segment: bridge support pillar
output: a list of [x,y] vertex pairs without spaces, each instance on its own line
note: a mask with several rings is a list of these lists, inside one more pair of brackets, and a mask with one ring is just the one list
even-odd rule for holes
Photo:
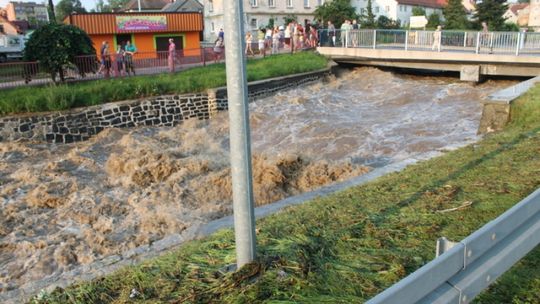
[[460,80],[462,81],[479,82],[480,80],[480,66],[478,65],[462,65],[460,68]]

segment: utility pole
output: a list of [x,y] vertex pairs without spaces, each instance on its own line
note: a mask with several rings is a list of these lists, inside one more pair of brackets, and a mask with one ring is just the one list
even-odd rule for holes
[[230,152],[233,193],[234,223],[237,260],[237,269],[255,260],[256,248],[255,224],[252,182],[252,174],[249,117],[247,90],[246,61],[244,57],[244,46],[243,35],[244,31],[243,12],[243,0],[226,0],[224,4],[224,26],[228,106],[230,129]]

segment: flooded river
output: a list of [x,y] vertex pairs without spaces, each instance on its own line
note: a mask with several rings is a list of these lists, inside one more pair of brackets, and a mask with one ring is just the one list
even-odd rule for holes
[[[21,285],[66,271],[155,241],[188,228],[231,213],[232,209],[228,162],[228,113],[219,113],[216,118],[209,121],[192,120],[173,128],[107,129],[87,142],[65,145],[24,142],[0,143],[0,293],[15,289]],[[370,68],[359,68],[331,81],[281,93],[250,104],[254,166],[254,185],[257,205],[265,204],[328,184],[362,174],[375,167],[401,160],[422,152],[438,150],[475,141],[482,107],[479,101],[491,93],[516,83],[509,81],[488,81],[478,85],[460,82],[454,78],[399,75]]]

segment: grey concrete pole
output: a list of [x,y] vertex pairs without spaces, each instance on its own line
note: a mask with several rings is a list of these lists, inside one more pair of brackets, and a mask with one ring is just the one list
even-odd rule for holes
[[253,200],[250,136],[247,90],[246,62],[243,49],[244,45],[243,36],[244,31],[243,20],[243,0],[226,0],[224,4],[224,21],[227,88],[230,128],[230,152],[233,194],[234,221],[237,261],[238,268],[254,260],[256,248],[254,208]]

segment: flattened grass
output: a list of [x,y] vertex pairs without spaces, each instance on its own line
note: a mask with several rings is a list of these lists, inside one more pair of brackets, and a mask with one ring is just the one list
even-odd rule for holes
[[[358,303],[367,300],[434,258],[435,239],[442,236],[459,241],[521,200],[540,186],[540,87],[536,87],[513,106],[513,122],[505,131],[490,135],[480,142],[449,153],[443,156],[411,166],[400,172],[382,177],[373,182],[291,208],[257,222],[258,260],[235,273],[221,274],[220,268],[235,261],[234,233],[230,230],[223,230],[203,240],[190,242],[178,250],[160,258],[127,268],[107,277],[55,291],[39,303],[186,303]],[[477,299],[477,303],[538,303],[540,292],[540,249],[537,248],[503,277],[489,290]],[[438,211],[460,206],[465,202],[473,202],[469,208],[442,214]],[[129,299],[130,291],[135,288],[140,294],[134,299]]]
[[[4,115],[16,113],[54,111],[101,104],[109,102],[169,94],[176,94],[200,92],[210,88],[226,86],[225,64],[216,64],[203,67],[198,67],[172,74],[166,74],[139,76],[128,78],[116,78],[41,87],[23,87],[0,91],[0,115]],[[248,81],[252,81],[324,69],[327,65],[327,58],[311,52],[302,52],[294,54],[275,55],[261,59],[250,59],[247,65]]]

